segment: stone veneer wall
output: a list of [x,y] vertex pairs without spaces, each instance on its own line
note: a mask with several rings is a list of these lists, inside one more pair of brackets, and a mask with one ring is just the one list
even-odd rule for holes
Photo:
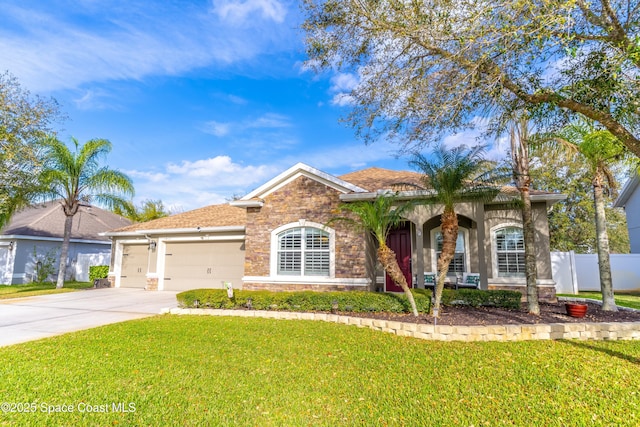
[[175,308],[167,311],[172,314],[251,317],[296,320],[317,320],[363,327],[403,336],[427,340],[448,341],[511,341],[577,339],[582,340],[640,340],[640,322],[574,323],[532,324],[481,326],[458,326],[418,324],[322,313],[265,311],[249,310],[194,309],[185,309]]
[[[339,204],[339,192],[307,177],[300,177],[266,197],[262,208],[248,208],[245,244],[245,276],[269,277],[270,273],[271,232],[280,226],[304,220],[326,225],[335,214]],[[366,267],[366,247],[364,235],[350,228],[347,224],[336,222],[329,225],[336,231],[335,258],[335,278],[368,278],[370,274]],[[319,286],[303,284],[280,285],[244,282],[243,289],[299,290],[305,289],[326,290],[346,289],[352,287],[336,285]],[[368,287],[358,286],[358,290],[368,290]]]
[[158,277],[147,277],[146,280],[145,290],[150,290],[157,291],[158,289]]

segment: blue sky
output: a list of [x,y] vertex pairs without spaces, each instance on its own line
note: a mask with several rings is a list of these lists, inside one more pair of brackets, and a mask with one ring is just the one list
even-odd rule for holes
[[[83,142],[92,138],[108,138],[114,145],[108,160],[109,165],[130,175],[135,182],[137,203],[147,199],[160,199],[173,210],[187,210],[224,201],[235,195],[243,195],[299,161],[336,175],[371,166],[407,170],[407,160],[393,156],[397,148],[382,141],[366,146],[354,136],[353,130],[338,120],[349,111],[343,96],[356,82],[352,75],[337,73],[318,76],[306,69],[299,2],[283,0],[80,0],[76,1],[5,0],[0,11],[0,70],[8,70],[32,93],[56,98],[68,119],[59,126],[59,137],[66,142],[72,136]],[[475,132],[449,137],[449,143],[474,143]]]

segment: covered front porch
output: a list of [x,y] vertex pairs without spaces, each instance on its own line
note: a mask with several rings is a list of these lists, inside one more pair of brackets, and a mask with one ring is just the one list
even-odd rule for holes
[[[435,283],[437,268],[437,260],[442,249],[442,236],[440,232],[440,215],[432,213],[429,217],[409,219],[390,233],[387,243],[396,254],[399,264],[409,284],[414,288],[425,289],[433,288]],[[445,286],[453,288],[463,287],[484,289],[488,288],[487,275],[480,272],[486,272],[484,245],[477,243],[484,241],[484,227],[472,218],[462,215],[458,215],[459,229],[454,257],[449,267]],[[396,285],[385,275],[384,290],[390,292],[401,292],[400,288]]]
[[[447,287],[457,288],[466,287],[487,290],[517,290],[525,294],[526,281],[525,277],[524,244],[520,212],[512,207],[499,204],[464,203],[456,207],[459,228],[455,254],[447,273]],[[441,206],[420,205],[408,214],[404,223],[390,233],[387,243],[396,253],[398,261],[411,288],[432,289],[437,269],[437,262],[442,246],[442,237],[440,231]],[[534,222],[536,226],[536,251],[539,295],[541,300],[555,300],[555,289],[550,266],[550,256],[545,204],[539,204],[534,210]],[[382,281],[378,279],[380,290],[391,292],[402,292],[385,274]]]

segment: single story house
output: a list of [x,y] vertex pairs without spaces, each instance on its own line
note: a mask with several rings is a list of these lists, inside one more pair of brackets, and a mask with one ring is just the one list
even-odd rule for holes
[[613,207],[623,207],[625,210],[630,243],[630,253],[640,253],[640,175],[635,174],[626,182],[613,205]]
[[[59,200],[45,203],[35,204],[18,211],[0,232],[0,284],[4,285],[29,283],[36,280],[39,270],[52,266],[54,270],[48,279],[55,277],[59,264],[60,248],[63,240],[65,216]],[[75,279],[77,272],[81,272],[88,282],[88,266],[103,263],[108,263],[111,251],[111,240],[100,233],[131,224],[129,220],[113,213],[87,204],[82,204],[74,217],[69,252],[69,262],[67,268],[67,279]],[[78,258],[85,261],[79,263]]]
[[[222,288],[229,282],[234,288],[256,290],[335,290],[400,291],[384,274],[376,260],[376,244],[369,236],[344,223],[330,221],[341,203],[375,198],[382,192],[390,190],[410,199],[421,193],[405,183],[421,184],[420,173],[370,168],[336,177],[300,162],[240,199],[118,229],[104,234],[114,239],[110,278],[113,286],[166,290],[183,290],[197,288]],[[465,273],[479,273],[481,289],[515,289],[524,291],[524,244],[521,225],[521,214],[509,201],[520,195],[510,186],[490,203],[464,203],[457,206],[460,228],[455,258],[449,270],[452,282]],[[408,280],[413,286],[425,287],[424,273],[435,271],[441,243],[439,229],[442,206],[420,204],[407,215],[406,222],[391,233],[388,243],[395,252]],[[555,290],[550,259],[547,211],[549,206],[565,196],[558,194],[533,191],[532,201],[536,235],[536,249],[539,293],[543,299],[555,299]]]

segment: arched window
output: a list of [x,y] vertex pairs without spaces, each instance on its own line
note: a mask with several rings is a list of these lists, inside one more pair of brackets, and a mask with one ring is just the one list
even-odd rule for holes
[[319,228],[306,226],[307,227],[296,227],[287,229],[277,234],[277,275],[304,276],[330,276],[330,233]]
[[521,277],[525,275],[525,265],[524,242],[523,231],[521,227],[512,226],[508,226],[494,230],[494,237],[498,277],[508,277],[517,276]]
[[[457,238],[454,256],[449,266],[448,275],[453,276],[463,273],[468,272],[468,251],[467,247],[468,243],[468,230],[460,226]],[[431,231],[432,241],[432,247],[434,248],[432,264],[432,271],[437,271],[437,261],[442,250],[443,240],[442,234],[439,228],[438,228]]]

